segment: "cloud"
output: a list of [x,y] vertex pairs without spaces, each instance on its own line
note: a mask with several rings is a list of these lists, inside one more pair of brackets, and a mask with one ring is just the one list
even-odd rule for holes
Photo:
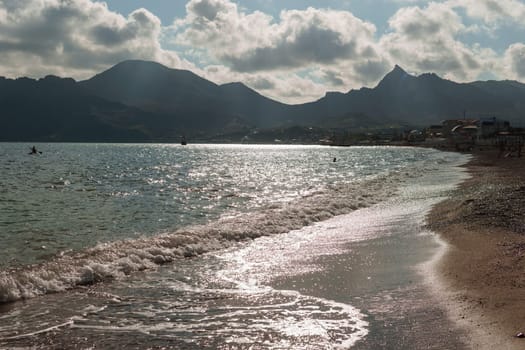
[[395,13],[388,21],[390,28],[399,34],[404,36],[408,39],[413,40],[428,39],[435,35],[446,36],[464,29],[460,16],[447,6],[435,3],[432,3],[425,8],[415,7],[408,7],[402,8]]
[[525,5],[522,1],[516,0],[448,0],[447,5],[451,7],[464,9],[466,13],[469,17],[479,19],[488,24],[497,25],[510,22],[510,21],[521,26],[525,26]]
[[[176,40],[178,44],[199,50],[203,57],[211,57],[215,67],[220,66],[222,74],[207,72],[207,77],[219,81],[236,78],[265,94],[289,102],[308,101],[309,97],[319,98],[328,90],[345,92],[353,88],[375,85],[396,63],[414,73],[434,72],[447,78],[459,81],[473,80],[489,70],[500,71],[495,64],[498,55],[492,50],[475,44],[467,45],[460,38],[479,29],[476,24],[466,25],[458,9],[466,5],[469,0],[425,1],[410,1],[414,5],[402,7],[388,20],[389,31],[378,37],[375,25],[354,16],[351,12],[325,9],[283,10],[277,19],[258,11],[246,13],[230,0],[190,0],[186,7],[186,17],[175,22]],[[296,90],[290,81],[295,82],[303,91]]]
[[284,74],[276,74],[273,72],[263,72],[247,73],[232,71],[229,67],[222,65],[213,65],[207,67],[201,72],[202,76],[219,84],[234,82],[242,82],[251,88],[259,92],[265,96],[280,101],[285,101],[288,103],[301,103],[315,100],[323,96],[326,92],[326,84],[316,83],[309,77],[302,77],[292,72]]
[[505,55],[505,61],[508,69],[507,74],[511,77],[517,79],[525,79],[525,44],[521,43],[517,43],[512,45],[506,50]]
[[303,67],[313,64],[327,65],[342,60],[367,58],[367,43],[372,43],[375,28],[372,24],[366,23],[358,19],[348,12],[321,10],[310,8],[305,11],[285,11],[281,13],[279,24],[270,28],[275,34],[271,38],[268,45],[245,51],[238,55],[225,55],[221,58],[232,64],[233,69],[241,71],[266,70],[293,67]]
[[258,11],[248,14],[240,12],[236,4],[228,0],[190,0],[186,6],[187,14],[185,18],[175,21],[175,30],[179,32],[176,42],[189,47],[198,47],[216,56],[231,54],[240,55],[248,50],[263,46],[268,43],[268,28],[271,28],[272,17]]
[[276,86],[275,82],[270,79],[266,77],[255,76],[253,77],[249,77],[248,82],[249,85],[253,88],[257,90],[271,90],[275,88],[276,88]]
[[[463,41],[466,35],[479,31],[481,23],[477,21],[466,23],[464,15],[491,21],[508,16],[509,6],[515,4],[515,0],[502,0],[500,7],[488,0],[409,1],[389,18],[388,31],[379,36],[375,25],[358,18],[348,11],[310,8],[303,10],[283,10],[277,19],[259,11],[247,13],[231,0],[190,0],[186,6],[187,16],[175,22],[176,43],[200,51],[202,57],[207,57],[215,67],[221,66],[222,74],[207,72],[207,77],[219,81],[237,79],[266,94],[288,102],[308,101],[310,97],[319,98],[328,90],[345,92],[351,89],[375,85],[396,63],[416,74],[434,72],[444,77],[458,81],[471,81],[489,72],[498,75],[504,70],[495,63],[501,58],[494,50],[475,44],[468,44]],[[302,92],[294,88],[291,81],[301,86]],[[491,12],[491,18],[484,15],[491,10],[496,11],[497,15]]]
[[266,71],[305,67],[314,64],[326,65],[341,60],[367,58],[367,47],[373,40],[376,28],[373,24],[360,20],[349,12],[309,8],[302,11],[296,10],[282,11],[278,23],[274,23],[272,17],[257,11],[249,14],[241,12],[234,3],[228,0],[191,0],[186,7],[188,12],[186,19],[176,24],[185,28],[178,38],[179,43],[201,47],[221,62],[228,65],[234,70],[240,72]]
[[344,78],[342,77],[340,72],[332,70],[326,69],[327,70],[322,70],[322,78],[327,81],[331,83],[334,86],[344,86],[345,84]]
[[357,75],[358,76],[356,80],[361,80],[359,81],[367,80],[368,83],[377,81],[383,77],[387,71],[387,70],[392,68],[391,63],[385,59],[379,60],[366,60],[368,61],[358,63],[354,68]]
[[203,1],[203,0],[194,1],[187,4],[187,9],[189,13],[195,14],[195,18],[203,17],[209,21],[214,21],[220,13],[226,12],[230,12],[235,11],[236,5],[232,3],[226,1],[214,0]]
[[160,20],[146,9],[137,9],[126,17],[110,11],[104,3],[94,2],[87,0],[2,0],[0,4],[0,65],[0,74],[10,76],[26,75],[33,76],[41,76],[50,73],[84,78],[120,61],[133,58],[155,60],[173,67],[184,65],[176,53],[162,49],[159,40],[162,29]]
[[[306,102],[322,97],[327,90],[346,92],[351,89],[375,85],[396,63],[413,73],[435,72],[444,77],[459,81],[470,81],[489,73],[499,78],[525,79],[525,43],[515,43],[499,54],[488,47],[467,41],[467,37],[480,37],[481,31],[494,35],[493,40],[503,33],[500,28],[511,25],[525,27],[525,4],[518,0],[390,0],[400,8],[389,18],[387,31],[379,33],[374,23],[359,18],[349,11],[317,8],[298,10],[283,10],[275,17],[260,11],[248,11],[232,0],[189,0],[186,4],[186,14],[167,27],[163,27],[158,17],[145,9],[137,9],[126,16],[110,11],[104,3],[92,0],[0,0],[0,74],[12,77],[25,75],[37,77],[49,74],[86,78],[125,59],[141,59],[157,61],[170,67],[188,69],[217,83],[241,81],[265,95],[290,103]],[[168,42],[171,48],[177,47],[177,52],[167,49]],[[507,44],[519,40],[508,38]]]
[[[186,5],[187,15],[183,18],[174,22],[173,31],[176,35],[174,42],[192,50],[198,49],[202,54],[194,56],[209,58],[201,61],[206,67],[213,61],[212,69],[206,70],[207,77],[216,81],[223,81],[225,70],[230,80],[235,77],[263,93],[291,103],[304,102],[322,97],[327,90],[347,91],[352,87],[359,87],[364,84],[375,83],[379,77],[388,71],[393,65],[382,56],[375,37],[377,28],[371,23],[361,20],[348,11],[308,8],[304,10],[283,10],[277,19],[259,11],[246,13],[230,0],[191,0]],[[217,72],[217,66],[221,66],[222,75]],[[289,84],[293,81],[297,85]]]
[[380,45],[384,51],[384,54],[390,56],[390,60],[400,64],[412,72],[434,72],[451,79],[462,81],[475,79],[484,68],[485,62],[480,58],[489,59],[494,55],[489,51],[484,51],[484,56],[480,56],[481,50],[473,46],[469,47],[457,38],[469,30],[463,23],[461,18],[448,3],[437,3],[431,2],[424,8],[414,6],[400,9],[388,20],[391,32],[383,36],[380,41]]

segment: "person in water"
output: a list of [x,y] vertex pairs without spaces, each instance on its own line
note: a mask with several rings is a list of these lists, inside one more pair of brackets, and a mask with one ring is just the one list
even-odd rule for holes
[[30,154],[37,154],[38,152],[35,146],[32,146]]

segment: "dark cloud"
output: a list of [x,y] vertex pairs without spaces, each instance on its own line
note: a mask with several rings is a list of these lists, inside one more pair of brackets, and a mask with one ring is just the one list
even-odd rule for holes
[[126,41],[132,38],[133,33],[129,31],[123,31],[118,28],[111,27],[102,25],[102,26],[92,28],[91,33],[93,41],[99,44],[106,46],[121,45]]
[[500,14],[505,14],[505,10],[503,8],[498,2],[499,1],[489,0],[485,0],[485,5],[490,12],[492,12]]
[[401,29],[403,34],[413,38],[421,38],[419,39],[431,38],[431,36],[436,34],[441,28],[441,24],[436,22],[427,20],[423,22],[408,22],[403,25]]
[[103,24],[93,27],[91,31],[91,39],[95,45],[109,46],[122,45],[129,41],[142,36],[148,37],[154,35],[156,31],[160,28],[160,23],[157,23],[158,20],[145,10],[142,9],[132,12],[128,21],[125,25],[116,25],[110,26]]
[[126,18],[109,10],[104,4],[87,0],[1,0],[0,11],[8,12],[7,16],[0,17],[0,70],[11,73],[15,66],[24,76],[29,72],[34,74],[41,68],[43,76],[50,73],[61,75],[65,70],[73,76],[77,73],[84,74],[89,71],[94,72],[123,60],[132,58],[156,60],[173,66],[180,62],[176,54],[162,50],[159,41],[161,30],[160,20],[145,9],[140,9],[133,12]]
[[187,7],[188,12],[195,13],[199,17],[205,17],[208,21],[212,21],[216,19],[218,13],[227,9],[223,1],[211,0],[196,0],[198,1],[193,1],[188,4]]
[[463,58],[461,59],[464,65],[470,70],[476,70],[482,68],[481,64],[471,55],[467,53],[463,53],[461,57]]
[[460,73],[463,67],[460,60],[453,56],[448,56],[446,57],[426,57],[416,62],[416,66],[420,72],[455,72]]
[[238,11],[237,6],[229,0],[191,0],[187,6],[188,14],[185,20],[180,22],[186,26],[178,34],[179,43],[198,46],[237,72],[248,72],[295,69],[313,64],[326,65],[335,63],[342,60],[359,60],[363,54],[361,46],[369,47],[376,27],[355,17],[349,12],[309,8],[303,11],[296,10],[282,11],[279,22],[275,23],[272,18],[259,12],[247,14]]
[[327,29],[313,27],[309,27],[302,31],[294,39],[282,38],[275,46],[269,47],[257,48],[241,56],[237,55],[222,55],[221,59],[230,64],[234,70],[242,72],[268,70],[286,68],[292,68],[311,63],[329,64],[334,62],[339,59],[348,58],[356,54],[356,42],[343,42],[340,33]]
[[374,82],[382,78],[389,70],[391,68],[389,63],[385,60],[374,61],[368,60],[367,61],[358,63],[354,66],[355,72],[359,75],[360,79],[369,82]]

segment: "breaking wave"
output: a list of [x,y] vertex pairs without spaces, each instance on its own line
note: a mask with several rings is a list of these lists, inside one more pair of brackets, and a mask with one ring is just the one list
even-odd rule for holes
[[134,272],[156,268],[157,266],[232,246],[240,242],[263,236],[285,233],[339,215],[345,214],[356,209],[369,206],[395,194],[398,184],[407,177],[413,176],[406,173],[395,173],[319,191],[290,202],[277,204],[263,210],[230,216],[204,225],[186,227],[170,233],[165,233],[152,237],[101,243],[93,247],[78,251],[59,254],[48,261],[39,264],[10,268],[0,271],[0,303],[11,302],[49,293],[61,292],[79,286],[83,286],[124,277]]

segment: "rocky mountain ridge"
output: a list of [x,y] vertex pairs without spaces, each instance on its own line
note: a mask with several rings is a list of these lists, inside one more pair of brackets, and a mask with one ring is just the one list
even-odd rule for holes
[[397,65],[373,88],[363,88],[345,93],[332,92],[317,101],[296,105],[289,105],[267,98],[241,83],[218,85],[189,71],[172,69],[154,62],[132,60],[122,62],[87,80],[77,82],[73,79],[50,76],[36,80],[27,78],[11,79],[0,78],[0,116],[3,126],[0,132],[0,141],[74,141],[137,142],[176,142],[182,134],[202,139],[216,135],[243,135],[259,130],[291,128],[342,129],[349,131],[396,127],[421,127],[437,123],[444,119],[459,118],[466,114],[470,117],[499,117],[520,125],[525,121],[525,85],[515,81],[481,81],[469,83],[457,83],[429,73],[416,76],[409,74]]

